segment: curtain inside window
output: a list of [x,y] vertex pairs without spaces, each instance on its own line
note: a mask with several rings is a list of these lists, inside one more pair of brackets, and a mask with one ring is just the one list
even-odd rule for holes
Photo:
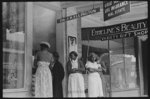
[[24,82],[24,78],[25,60],[25,3],[23,2],[4,2],[2,3],[3,11],[2,9],[3,21],[2,19],[3,23],[3,89],[10,89],[23,88]]

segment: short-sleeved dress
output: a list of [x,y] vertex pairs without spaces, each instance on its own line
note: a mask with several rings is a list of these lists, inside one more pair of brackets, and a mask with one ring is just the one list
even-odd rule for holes
[[52,77],[51,72],[49,68],[50,62],[54,61],[53,60],[52,54],[47,51],[41,51],[39,52],[38,52],[36,57],[37,69],[35,75],[35,97],[53,97],[53,93],[52,88],[53,90],[52,85]]
[[80,60],[77,60],[73,62],[69,61],[68,60],[67,67],[67,71],[69,76],[68,81],[68,97],[85,97],[84,86],[84,79],[82,73],[70,73],[71,69],[75,68],[82,69],[84,71],[85,70],[84,66]]
[[[88,97],[103,97],[104,95],[103,94],[102,81],[100,76],[98,72],[92,72],[94,73],[89,73],[88,76]],[[101,69],[101,65],[96,63],[96,62],[93,63],[89,61],[86,63],[86,68],[91,68],[98,69],[100,67]]]

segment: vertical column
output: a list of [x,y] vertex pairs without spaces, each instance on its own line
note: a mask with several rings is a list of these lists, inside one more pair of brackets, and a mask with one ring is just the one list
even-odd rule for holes
[[83,56],[82,55],[82,46],[81,33],[81,27],[82,29],[81,24],[81,18],[78,18],[77,21],[77,37],[78,45],[77,43],[78,47],[77,45],[79,57]]
[[56,49],[60,57],[59,61],[60,59],[60,61],[63,65],[64,66],[65,76],[62,83],[63,89],[63,96],[66,97],[67,93],[67,83],[66,68],[66,45],[65,41],[66,43],[66,38],[65,33],[66,35],[65,26],[65,22],[59,23],[57,23],[57,19],[62,19],[60,18],[65,17],[65,10],[63,9],[56,12]]
[[[78,42],[77,35],[77,19],[75,19],[67,21],[67,35],[73,37],[77,38],[76,39],[76,43],[70,44],[70,43],[67,45],[68,47],[68,53],[72,51],[74,51],[78,52],[77,47]],[[68,8],[67,9],[67,16],[69,16],[77,14],[76,8],[72,7]],[[68,45],[69,45],[70,46],[68,46]]]
[[25,46],[26,53],[25,51],[25,67],[26,65],[25,70],[25,87],[28,91],[29,92],[27,96],[31,96],[30,88],[31,86],[32,68],[32,45],[33,37],[32,39],[33,29],[33,13],[32,9],[33,11],[33,6],[32,2],[27,2],[26,5],[26,12],[25,27],[26,27],[25,30],[26,35],[25,38],[26,36],[25,41],[26,41],[25,44],[26,48]]
[[140,38],[137,38],[138,48],[138,54],[137,52],[138,56],[138,69],[139,75],[139,79],[140,83],[139,81],[139,87],[140,89],[139,94],[140,96],[144,95],[144,85],[143,80],[144,82],[143,73],[143,69],[142,56],[142,47],[141,43],[142,45],[141,40]]

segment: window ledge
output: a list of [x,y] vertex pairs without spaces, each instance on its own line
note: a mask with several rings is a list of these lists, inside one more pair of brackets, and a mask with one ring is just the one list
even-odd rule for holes
[[20,54],[24,54],[25,52],[26,51],[13,49],[3,48],[3,52],[16,53]]
[[3,93],[7,93],[20,92],[25,92],[30,90],[23,88],[20,89],[3,89]]
[[121,89],[113,90],[110,92],[119,92],[128,91],[139,90],[139,88],[133,88],[129,89]]

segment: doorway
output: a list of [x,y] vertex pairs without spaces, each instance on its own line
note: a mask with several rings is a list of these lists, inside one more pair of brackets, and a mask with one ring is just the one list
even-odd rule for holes
[[37,51],[38,49],[39,51],[39,45],[41,41],[45,41],[50,43],[51,46],[50,51],[51,52],[56,51],[56,21],[55,23],[56,17],[56,12],[52,10],[48,9],[38,5],[34,4],[33,7],[33,52]]
[[[54,11],[41,6],[34,4],[33,7],[33,39],[32,43],[33,47],[32,52],[33,60],[34,62],[34,57],[39,50],[40,50],[40,44],[42,41],[47,42],[50,44],[50,48],[49,50],[51,53],[55,51],[56,51],[56,21],[55,23],[56,17],[56,12]],[[35,75],[36,69],[32,68],[32,78],[31,89],[32,89],[31,93],[34,97],[35,84],[34,86],[35,80]],[[34,65],[35,64],[31,65],[34,66]]]

